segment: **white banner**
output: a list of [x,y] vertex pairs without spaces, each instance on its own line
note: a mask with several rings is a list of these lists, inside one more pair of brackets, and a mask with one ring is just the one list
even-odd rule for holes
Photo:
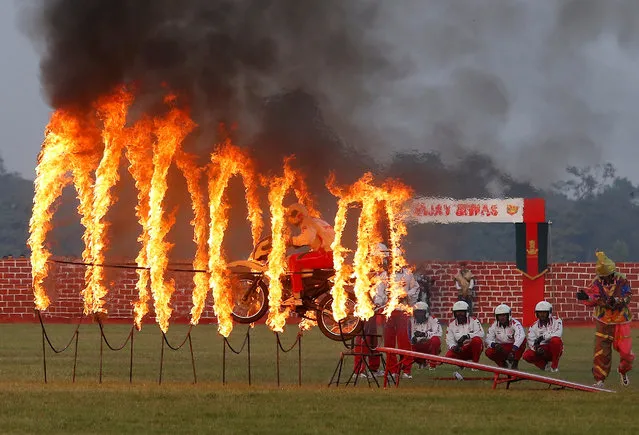
[[415,223],[515,223],[523,222],[524,198],[490,199],[469,199],[435,198],[422,197],[411,200],[408,205],[409,209],[407,221]]

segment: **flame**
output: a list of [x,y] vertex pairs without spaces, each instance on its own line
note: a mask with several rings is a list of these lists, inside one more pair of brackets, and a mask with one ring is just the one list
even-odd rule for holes
[[[196,243],[196,250],[193,262],[193,269],[198,270],[206,270],[208,262],[207,237],[208,226],[207,221],[208,216],[205,199],[201,182],[204,169],[197,166],[196,157],[181,151],[177,153],[176,163],[185,178],[187,183],[187,187],[191,200],[191,204],[194,216],[190,223],[194,229],[193,241]],[[191,324],[195,325],[199,322],[204,306],[209,287],[209,278],[208,274],[195,272],[193,276],[194,288],[192,296],[193,304],[191,311]]]
[[46,310],[50,303],[43,284],[44,280],[48,274],[48,261],[52,253],[45,247],[46,237],[51,228],[51,220],[55,211],[53,205],[56,199],[61,195],[64,188],[72,180],[67,175],[67,153],[79,132],[77,119],[70,113],[62,110],[54,112],[46,129],[44,142],[38,158],[38,164],[36,168],[36,177],[34,185],[34,195],[32,213],[29,225],[30,235],[27,243],[31,251],[30,259],[32,270],[32,278],[36,310]]
[[141,244],[136,260],[138,279],[136,283],[136,288],[138,292],[138,299],[134,304],[134,321],[137,328],[141,329],[143,317],[148,313],[148,303],[150,296],[148,285],[150,280],[149,271],[146,267],[147,263],[147,254],[146,247],[148,243],[149,233],[148,222],[150,209],[149,196],[153,171],[151,151],[153,124],[149,118],[142,118],[132,127],[130,143],[126,150],[126,157],[130,164],[128,169],[133,179],[138,192],[137,196],[138,200],[135,209],[137,218],[142,230],[138,240]]
[[[69,150],[69,161],[73,178],[73,182],[79,202],[78,209],[81,223],[85,229],[83,236],[85,247],[82,253],[82,258],[85,263],[92,264],[93,226],[93,187],[95,183],[94,174],[99,164],[102,145],[94,118],[90,116],[79,118],[84,135],[71,142]],[[82,292],[84,307],[83,311],[85,315],[93,312],[94,304],[94,297],[92,289],[89,285],[95,266],[88,266],[85,272],[85,287]]]
[[[218,319],[218,332],[227,337],[233,328],[231,313],[232,303],[227,266],[222,251],[222,244],[228,224],[228,202],[223,196],[231,178],[240,175],[244,184],[247,213],[254,245],[259,240],[264,226],[257,189],[256,175],[252,160],[227,140],[212,153],[208,167],[198,168],[195,157],[182,151],[182,142],[195,126],[188,113],[175,107],[176,97],[170,94],[164,101],[171,107],[166,116],[155,118],[143,116],[131,126],[126,127],[128,110],[133,102],[133,94],[122,87],[96,102],[93,113],[80,114],[65,110],[55,111],[48,125],[36,172],[33,212],[28,243],[30,247],[35,304],[37,309],[46,310],[50,303],[44,285],[51,253],[45,245],[55,208],[54,203],[68,183],[73,182],[79,201],[78,211],[84,230],[82,260],[90,264],[85,273],[85,287],[82,292],[84,313],[105,313],[104,255],[108,240],[107,212],[116,200],[112,191],[119,179],[119,163],[124,152],[137,190],[136,216],[141,228],[139,237],[140,249],[136,258],[138,299],[133,305],[135,325],[140,329],[152,297],[157,321],[162,331],[167,332],[172,311],[170,302],[176,283],[165,278],[171,246],[165,239],[175,221],[174,213],[167,213],[163,203],[168,189],[167,173],[174,162],[185,178],[194,216],[191,222],[196,250],[192,268],[209,272],[194,274],[193,305],[190,324],[198,325],[210,287],[213,294],[214,311]],[[409,188],[394,179],[375,186],[371,173],[367,173],[350,187],[337,187],[332,176],[327,184],[331,192],[338,197],[338,209],[335,219],[336,238],[332,246],[336,273],[332,291],[334,318],[338,321],[346,316],[347,287],[355,276],[353,291],[356,297],[355,315],[368,320],[373,314],[370,293],[377,283],[375,273],[379,267],[374,260],[372,249],[382,238],[378,227],[380,210],[387,216],[390,228],[389,243],[393,251],[387,315],[400,305],[403,289],[397,274],[407,265],[400,251],[401,241],[406,232],[403,213],[405,203],[412,193]],[[320,217],[302,175],[291,167],[292,158],[286,158],[282,176],[262,179],[268,190],[272,244],[266,276],[269,280],[269,313],[266,324],[274,331],[282,331],[291,308],[282,308],[282,276],[287,272],[285,211],[284,200],[291,191],[313,216]],[[342,246],[342,236],[350,207],[359,207],[357,245],[351,266],[346,261],[348,250]],[[310,320],[299,323],[303,331],[317,322]]]
[[231,314],[233,303],[230,291],[224,291],[231,287],[225,260],[222,254],[221,246],[228,223],[228,218],[227,214],[228,204],[223,201],[223,195],[231,178],[237,174],[241,175],[245,185],[247,202],[252,226],[254,240],[260,236],[255,233],[261,230],[262,222],[252,168],[252,164],[246,155],[227,140],[223,146],[210,157],[213,167],[209,181],[209,206],[210,216],[208,244],[209,248],[209,256],[208,269],[210,273],[209,285],[213,291],[214,305],[214,310],[218,320],[218,330],[222,336],[228,337],[233,327]]
[[314,203],[313,198],[307,186],[303,177],[297,172],[295,175],[295,180],[292,187],[299,202],[305,206],[308,211],[309,215],[313,217],[320,217],[320,213],[315,207]]
[[[282,332],[286,321],[291,311],[290,307],[282,309],[281,305],[283,288],[281,278],[287,272],[286,239],[287,229],[285,219],[285,211],[284,200],[289,190],[293,190],[299,202],[303,203],[308,207],[309,211],[314,209],[311,197],[308,193],[308,189],[302,174],[291,167],[292,157],[287,157],[284,162],[284,172],[282,177],[273,177],[264,181],[269,187],[268,197],[271,221],[272,249],[268,258],[268,268],[265,273],[269,280],[269,313],[266,323],[273,331]],[[319,216],[318,212],[314,211],[315,215]]]
[[304,314],[308,317],[306,318],[305,318],[300,322],[298,326],[301,332],[302,331],[306,331],[317,325],[316,316],[316,312],[314,311],[308,311]]
[[247,218],[251,225],[251,230],[254,247],[261,237],[264,225],[257,187],[258,187],[254,166],[251,160],[246,155],[242,155],[242,164],[238,166],[238,172],[241,176],[245,187],[245,195],[247,206]]
[[[413,191],[398,181],[390,180],[384,184],[383,188],[389,194],[386,198],[385,207],[389,222],[390,237],[389,235],[391,254],[392,252],[390,283],[389,291],[390,297],[383,313],[388,317],[391,315],[392,311],[398,308],[400,299],[405,295],[404,285],[399,281],[397,276],[407,264],[402,254],[401,245],[401,239],[407,234],[407,230],[404,219],[404,204],[410,197]],[[413,309],[407,306],[402,308],[409,313]]]
[[291,169],[288,158],[284,166],[284,177],[274,177],[269,180],[269,191],[268,196],[271,218],[272,249],[268,258],[268,268],[265,274],[269,279],[269,312],[266,324],[274,331],[282,332],[287,316],[287,310],[282,310],[281,305],[283,288],[281,278],[287,269],[286,246],[285,208],[283,204],[286,194],[293,185],[296,179],[296,173]]
[[[372,174],[368,173],[347,189],[335,189],[334,184],[334,178],[329,179],[329,188],[333,194],[339,197],[340,212],[340,225],[336,227],[336,237],[333,244],[336,275],[333,291],[333,307],[335,320],[341,320],[345,315],[345,309],[346,294],[344,289],[351,274],[350,267],[343,271],[345,250],[340,245],[346,221],[346,208],[353,203],[362,203],[362,209],[358,223],[358,245],[354,256],[352,273],[354,273],[356,279],[354,289],[356,300],[355,314],[362,318],[367,319],[374,314],[372,301],[369,296],[372,284],[369,276],[372,264],[369,260],[371,248],[374,244],[373,238],[374,234],[376,202],[379,198],[377,190],[372,184]],[[339,259],[335,261],[335,254],[337,250]]]
[[[377,217],[382,203],[391,224],[389,230],[393,253],[399,248],[402,238],[406,233],[406,228],[403,222],[401,213],[405,203],[410,197],[412,192],[410,188],[396,181],[387,181],[381,186],[374,186],[372,173],[366,173],[357,181],[347,188],[336,187],[333,174],[326,185],[332,193],[339,198],[335,226],[336,237],[332,246],[334,262],[336,272],[334,284],[331,293],[333,297],[333,315],[335,320],[342,320],[346,315],[346,287],[352,274],[355,276],[354,292],[356,297],[355,315],[363,319],[368,319],[374,315],[374,307],[370,296],[379,281],[374,277],[379,270],[379,266],[374,259],[373,253],[375,246],[381,240]],[[343,232],[346,224],[346,215],[349,207],[354,204],[360,206],[361,210],[358,222],[357,247],[354,255],[352,270],[345,262],[346,249],[341,245]],[[396,306],[401,292],[400,282],[391,279],[389,306]],[[396,278],[397,274],[406,263],[402,255],[393,254],[391,278]]]
[[[106,242],[107,223],[103,220],[114,199],[110,191],[119,179],[119,163],[125,143],[128,138],[124,129],[128,108],[133,100],[133,95],[123,87],[116,92],[98,102],[97,112],[104,124],[102,135],[105,146],[102,158],[96,171],[95,182],[93,189],[93,200],[90,226],[88,228],[90,241],[89,245],[91,264],[104,264],[104,250]],[[90,267],[87,269],[88,279],[86,290],[86,295],[92,294],[88,301],[92,304],[84,307],[94,313],[106,313],[103,297],[107,294],[107,290],[104,286],[104,267]]]
[[340,198],[338,202],[338,210],[335,219],[334,229],[335,233],[335,238],[331,247],[333,254],[333,259],[335,274],[331,294],[333,298],[332,307],[334,320],[338,321],[346,317],[347,314],[346,309],[347,295],[345,290],[345,286],[349,279],[352,273],[352,268],[345,263],[348,250],[342,246],[341,241],[342,237],[347,221],[347,212],[351,201],[347,198]]
[[155,119],[154,124],[156,136],[156,141],[153,145],[153,171],[149,193],[150,212],[147,224],[148,230],[147,259],[149,263],[151,290],[153,296],[156,320],[163,332],[167,331],[172,310],[169,306],[171,297],[175,290],[174,280],[165,280],[165,273],[168,263],[168,253],[172,246],[165,238],[173,223],[174,219],[166,216],[162,205],[167,189],[167,173],[175,155],[178,146],[195,125],[186,112],[173,106],[164,119]]
[[372,282],[370,278],[374,263],[370,261],[371,251],[375,245],[379,240],[375,231],[376,222],[375,220],[377,199],[371,195],[366,197],[362,202],[361,213],[358,222],[358,244],[353,261],[353,267],[356,278],[355,284],[353,289],[357,299],[355,310],[355,315],[367,320],[374,315],[374,306],[369,296],[372,286]]

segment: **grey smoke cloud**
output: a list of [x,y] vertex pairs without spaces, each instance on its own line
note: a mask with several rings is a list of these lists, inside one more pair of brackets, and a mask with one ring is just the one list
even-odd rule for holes
[[375,119],[379,130],[395,138],[394,145],[408,149],[439,149],[448,161],[454,161],[464,149],[489,153],[502,169],[518,177],[543,185],[562,175],[566,164],[579,165],[613,160],[624,174],[632,174],[632,160],[622,160],[632,149],[632,138],[639,134],[633,113],[639,90],[636,78],[639,35],[631,20],[639,11],[639,3],[630,1],[545,1],[541,2],[482,0],[470,2],[416,1],[383,4],[380,14],[385,19],[373,27],[392,44],[391,58],[410,62],[411,70],[402,80],[376,84],[380,97],[375,104],[365,108],[366,118]]
[[[39,0],[40,7],[31,10],[31,33],[43,48],[42,69],[43,86],[53,106],[86,102],[123,80],[140,80],[148,93],[163,81],[190,97],[197,122],[213,131],[219,121],[238,122],[246,144],[259,137],[269,106],[264,104],[286,93],[301,90],[314,98],[326,123],[340,138],[316,144],[312,150],[350,146],[383,160],[398,150],[440,151],[448,163],[471,151],[487,152],[505,172],[542,186],[562,175],[564,167],[613,160],[623,174],[631,174],[633,163],[622,155],[630,151],[639,129],[633,110],[639,94],[637,78],[639,35],[633,20],[639,12],[639,3],[631,0],[601,1],[591,0],[505,1],[497,0],[450,1],[440,0],[297,1],[125,0]],[[302,133],[294,135],[297,142],[268,145],[283,153],[296,152],[305,159]],[[308,98],[291,98],[309,105]]]

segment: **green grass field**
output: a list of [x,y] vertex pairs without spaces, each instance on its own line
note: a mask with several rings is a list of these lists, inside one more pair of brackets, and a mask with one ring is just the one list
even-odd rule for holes
[[[343,345],[325,339],[316,328],[305,334],[302,341],[302,387],[298,386],[297,350],[280,356],[280,388],[276,380],[276,336],[262,325],[251,332],[252,386],[248,385],[246,354],[234,355],[227,352],[227,384],[222,384],[222,340],[213,325],[202,325],[193,329],[192,335],[198,379],[194,385],[188,343],[179,352],[165,349],[162,384],[158,382],[160,370],[161,334],[155,325],[147,325],[134,335],[133,383],[129,382],[130,347],[116,353],[104,347],[102,384],[99,380],[100,335],[98,325],[84,325],[80,328],[76,380],[72,384],[73,348],[56,356],[47,348],[48,383],[44,384],[41,329],[39,324],[0,324],[0,433],[354,433],[426,433],[445,434],[544,433],[578,434],[595,433],[638,434],[639,430],[639,379],[631,375],[631,386],[622,389],[616,372],[617,354],[613,360],[613,371],[605,385],[617,393],[595,393],[550,389],[544,384],[525,381],[512,384],[508,391],[503,384],[493,391],[491,381],[445,381],[432,378],[450,376],[455,368],[444,365],[434,372],[413,368],[413,380],[403,380],[399,388],[369,388],[365,380],[356,387],[327,387]],[[565,350],[559,373],[551,376],[590,385],[593,380],[590,372],[594,327],[565,329]],[[48,325],[47,330],[55,346],[61,347],[68,342],[74,329],[73,325]],[[112,346],[120,346],[131,328],[123,325],[106,325],[105,333]],[[180,344],[188,327],[173,324],[167,335],[172,344]],[[246,332],[246,326],[237,326],[230,338],[232,345],[239,348]],[[297,327],[289,326],[281,338],[284,348],[294,341]],[[522,361],[519,368],[538,374],[544,373]],[[632,332],[636,344],[639,334]],[[480,362],[489,364],[484,356]]]

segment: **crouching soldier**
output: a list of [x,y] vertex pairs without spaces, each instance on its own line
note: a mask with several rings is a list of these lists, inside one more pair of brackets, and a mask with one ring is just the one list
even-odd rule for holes
[[535,314],[538,320],[534,324],[529,327],[527,338],[529,348],[523,355],[524,360],[534,365],[543,370],[554,372],[559,372],[558,368],[559,360],[563,352],[563,343],[562,338],[563,330],[562,319],[552,316],[552,305],[546,301],[540,301],[535,308]]
[[[423,353],[435,355],[440,355],[441,351],[441,345],[442,329],[438,319],[430,315],[429,305],[425,302],[417,302],[413,308],[413,316],[411,319],[411,342],[413,351]],[[415,361],[421,367],[425,366],[427,362],[423,359],[415,359]],[[430,370],[434,370],[438,363],[432,361],[428,363]]]
[[526,334],[522,324],[511,316],[511,308],[505,304],[500,304],[495,309],[495,320],[489,328],[486,340],[486,356],[501,367],[516,369],[525,349]]
[[[481,324],[477,318],[469,316],[468,312],[469,308],[468,304],[464,301],[458,301],[454,303],[452,311],[455,318],[448,325],[446,336],[446,341],[448,350],[445,356],[451,358],[468,361],[478,362],[483,351],[484,345],[483,340],[485,333]],[[463,378],[459,372],[453,373],[457,379],[462,380]]]

